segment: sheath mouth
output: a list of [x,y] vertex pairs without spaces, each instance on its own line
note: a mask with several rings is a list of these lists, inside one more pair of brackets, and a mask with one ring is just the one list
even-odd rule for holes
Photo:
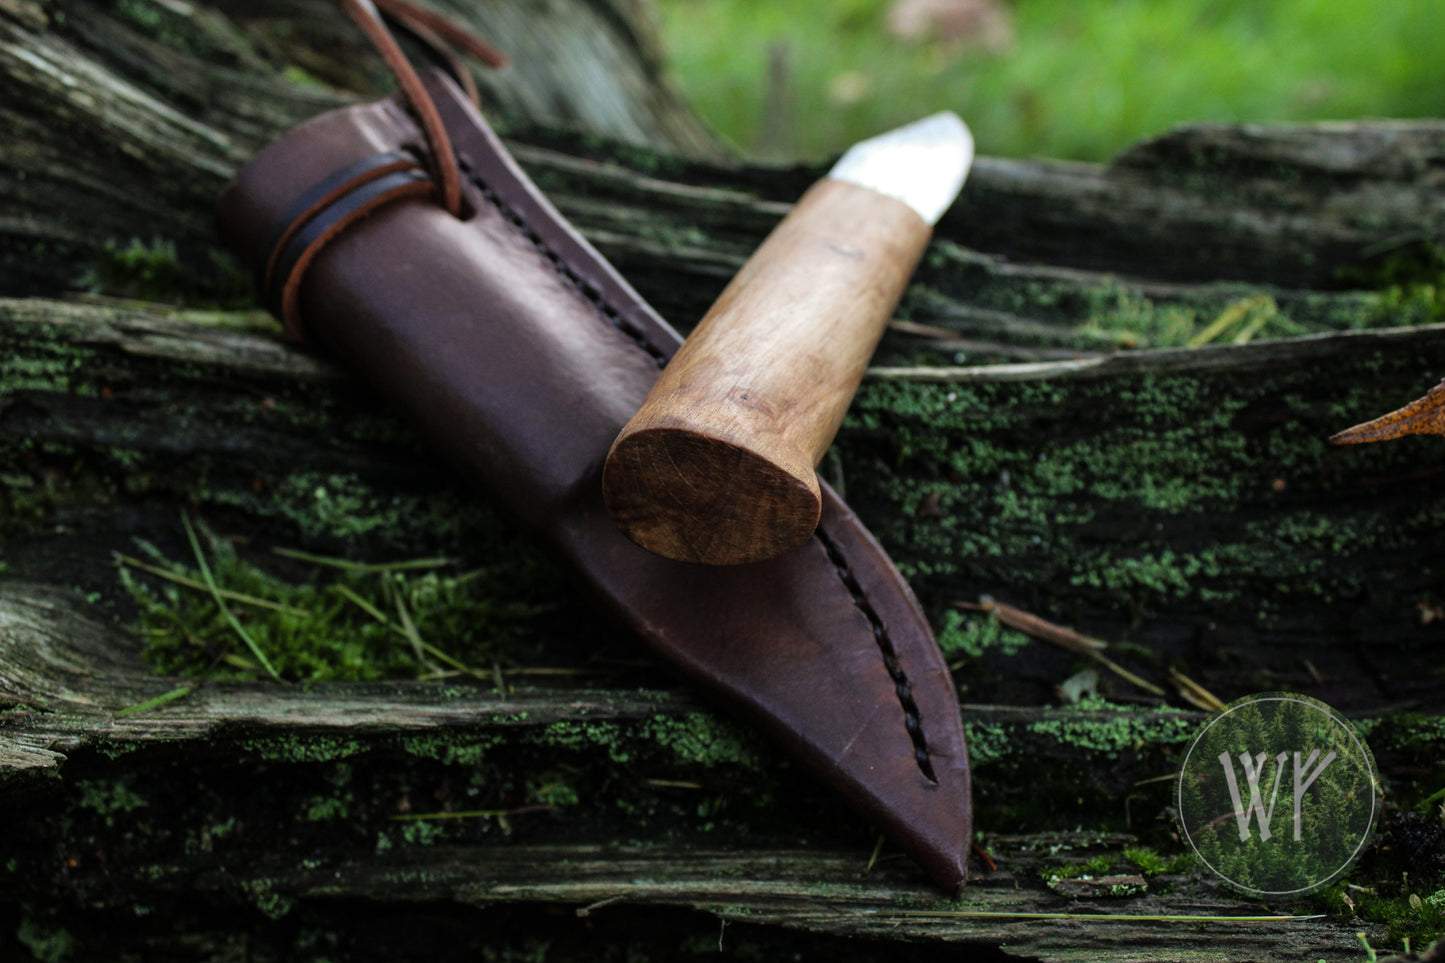
[[608,457],[602,480],[606,508],[621,532],[644,549],[673,560],[712,565],[735,565],[769,560],[806,544],[817,528],[821,513],[821,493],[813,470],[802,478],[742,446],[684,429],[660,427],[638,431],[619,440]]

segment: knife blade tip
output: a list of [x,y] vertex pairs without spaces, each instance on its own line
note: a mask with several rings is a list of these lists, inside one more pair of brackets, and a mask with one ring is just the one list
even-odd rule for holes
[[942,111],[855,144],[845,152],[829,173],[828,177],[866,187],[905,202],[930,225],[934,225],[959,194],[971,167],[975,154],[974,140],[966,123],[953,111]]

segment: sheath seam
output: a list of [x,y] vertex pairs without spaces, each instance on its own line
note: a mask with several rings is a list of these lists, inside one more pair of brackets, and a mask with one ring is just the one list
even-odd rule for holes
[[[920,712],[909,681],[899,661],[894,645],[883,621],[854,575],[846,558],[820,525],[815,533],[854,605],[868,622],[903,712],[905,728],[914,746],[914,759],[922,774],[932,783],[938,783],[930,758]],[[615,328],[651,357],[660,369],[666,365],[669,357],[648,339],[645,333],[621,314],[597,288],[572,268],[527,221],[525,217],[505,202],[495,190],[486,183],[463,155],[459,160],[463,173],[493,207],[526,238],[557,272]]]
[[932,783],[938,783],[930,758],[920,711],[912,692],[911,685],[903,669],[894,646],[881,617],[868,599],[842,552],[820,525],[815,533],[855,606],[869,622],[875,641],[882,656],[885,668],[894,683],[895,693],[903,710],[905,727],[914,746],[914,759],[923,775]]
[[646,353],[660,370],[668,362],[668,355],[651,342],[643,331],[623,316],[596,287],[573,269],[528,222],[526,218],[511,207],[480,176],[465,159],[461,158],[462,169],[471,182],[508,222],[514,226],[553,267],[560,277],[566,281],[614,327]]

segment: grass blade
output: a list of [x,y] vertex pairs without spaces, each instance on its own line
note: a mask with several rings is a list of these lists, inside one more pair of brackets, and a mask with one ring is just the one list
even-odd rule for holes
[[181,516],[184,527],[197,562],[202,579],[227,622],[247,646],[265,671],[276,681],[283,681],[260,647],[239,622],[226,604],[215,581],[188,516],[183,509]]
[[[167,570],[127,555],[115,553],[115,558],[121,563],[182,586],[204,592],[209,591],[209,587],[205,584]],[[311,612],[265,599],[229,590],[217,588],[222,598],[244,604],[302,618],[311,618]]]
[[114,716],[120,717],[144,712],[183,698],[195,691],[197,685],[186,685],[117,711]]
[[283,557],[318,565],[336,568],[360,574],[365,574],[422,569],[431,569],[445,567],[456,563],[456,559],[445,557],[433,557],[413,559],[392,563],[361,563],[335,557],[316,555],[293,549],[273,547],[272,552]]

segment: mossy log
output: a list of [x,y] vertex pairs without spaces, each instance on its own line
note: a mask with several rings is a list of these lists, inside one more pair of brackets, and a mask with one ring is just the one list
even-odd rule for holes
[[[1130,877],[1135,846],[1175,855],[1168,779],[1202,714],[1169,683],[1174,668],[1223,699],[1288,688],[1324,699],[1358,720],[1371,741],[1391,806],[1408,810],[1445,788],[1441,448],[1432,438],[1332,452],[1323,439],[1421,394],[1440,377],[1441,123],[1186,128],[1101,166],[983,159],[927,256],[824,470],[911,578],[954,664],[975,759],[983,861],[961,901],[943,901],[863,825],[781,757],[683,690],[535,542],[449,474],[363,385],[280,337],[215,244],[208,212],[228,173],[288,123],[385,86],[328,4],[0,1],[0,382],[0,775],[7,842],[0,855],[0,955],[39,958],[398,958],[440,942],[517,957],[587,958],[596,938],[671,960],[717,951],[881,956],[902,939],[1042,959],[1089,958],[1105,941],[1120,959],[1359,958],[1358,930],[1380,947],[1427,925],[1350,912],[1338,900],[1260,907],[1179,862],[1108,899],[1087,899],[1044,878],[1091,857]],[[505,49],[601,44],[586,57],[627,62],[609,111],[582,99],[571,59],[530,55],[485,87],[519,160],[572,220],[674,323],[687,328],[818,170],[732,164],[659,82],[657,54],[629,3],[450,5]],[[210,597],[173,579],[195,564],[182,513],[230,565],[216,576],[328,586],[335,572],[295,553],[380,562],[441,556],[489,625],[430,639],[465,663],[445,678],[285,685],[257,680],[231,634],[186,619]],[[1109,640],[1117,661],[1168,691],[1162,699],[1101,670],[1094,695],[1067,705],[1058,687],[1090,664],[958,606],[986,595]],[[1078,917],[1316,915],[1322,919],[1245,923]],[[179,678],[176,652],[226,667],[227,682]],[[1392,864],[1382,855],[1357,871],[1367,887]],[[551,38],[577,7],[578,39]],[[239,608],[254,633],[272,631],[255,608]]]
[[[985,840],[998,868],[982,873],[960,899],[944,900],[896,854],[868,857],[867,831],[746,732],[718,720],[684,694],[642,689],[504,690],[407,682],[290,687],[245,682],[205,684],[171,702],[135,713],[133,700],[155,699],[183,681],[158,677],[138,660],[136,640],[81,613],[73,595],[45,586],[11,582],[0,589],[0,652],[10,701],[0,764],[8,775],[1,807],[11,839],[0,899],[24,902],[21,929],[27,942],[87,955],[183,956],[201,949],[225,958],[247,946],[267,959],[297,935],[353,958],[369,958],[355,933],[330,932],[360,904],[376,904],[391,940],[439,915],[452,925],[497,926],[494,908],[536,904],[564,908],[576,928],[616,913],[631,927],[641,906],[679,947],[713,929],[706,918],[743,925],[734,942],[777,950],[774,923],[819,934],[817,949],[836,939],[939,942],[1049,959],[1087,958],[1102,941],[1121,960],[1255,958],[1353,959],[1352,936],[1318,918],[1251,921],[1262,909],[1185,866],[1128,870],[1094,893],[1085,879],[1072,891],[1048,875],[1095,858],[1128,866],[1139,836],[1115,830],[990,833]],[[981,773],[1064,766],[1049,792],[1069,792],[1067,780],[1088,780],[1090,766],[1151,773],[1201,714],[1099,710],[1089,715],[1038,707],[966,706],[964,719],[984,746]],[[537,804],[560,771],[580,798]],[[503,927],[500,945],[527,946],[526,931]],[[864,958],[882,947],[850,942],[844,952]],[[1144,823],[1158,799],[1135,792]],[[226,906],[231,921],[221,925],[207,904]]]

